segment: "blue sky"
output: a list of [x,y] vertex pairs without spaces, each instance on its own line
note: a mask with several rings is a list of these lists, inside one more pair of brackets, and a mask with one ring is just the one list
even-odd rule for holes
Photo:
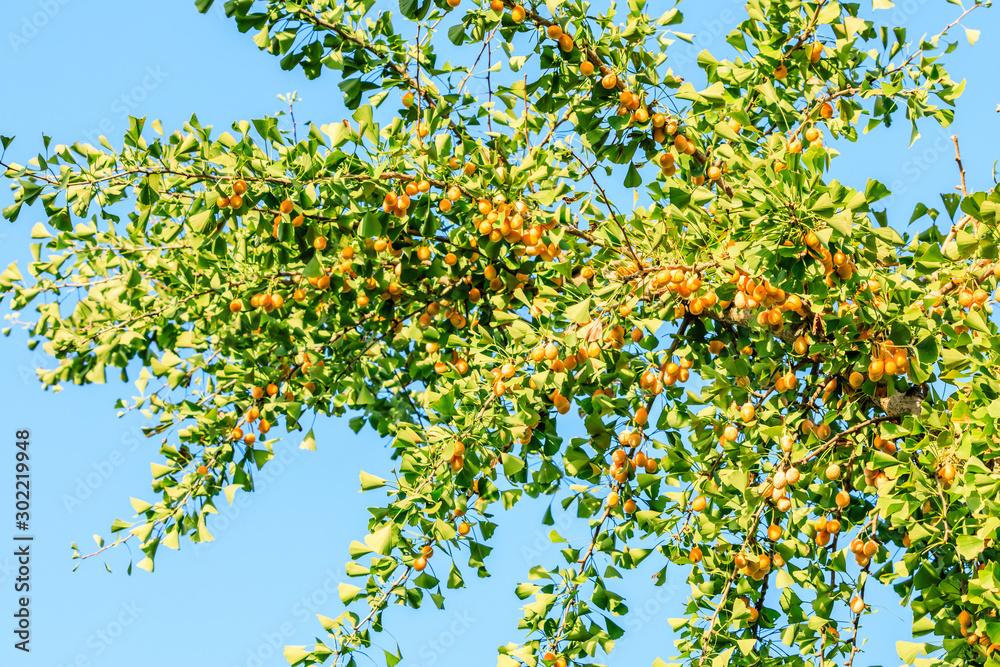
[[[0,662],[51,667],[186,664],[243,667],[283,666],[282,646],[309,642],[320,629],[314,613],[336,616],[342,609],[336,593],[350,541],[365,534],[366,506],[381,502],[378,492],[358,494],[358,469],[383,475],[390,467],[385,444],[369,431],[354,435],[343,420],[316,423],[317,452],[303,452],[292,438],[262,473],[259,492],[239,497],[214,523],[215,542],[159,554],[156,573],[126,576],[127,551],[106,552],[113,575],[94,559],[72,573],[70,542],[92,547],[91,534],[105,534],[113,518],[130,518],[129,496],[151,499],[149,465],[159,445],[140,436],[141,419],[116,417],[115,398],[135,388],[115,382],[45,394],[34,379],[33,368],[48,363],[42,354],[28,352],[23,334],[13,333],[0,353],[0,438],[6,463],[0,463],[0,498],[13,498],[13,434],[16,428],[31,428],[34,556],[32,576],[33,656],[24,656],[4,641]],[[22,163],[40,149],[42,132],[60,144],[107,135],[117,145],[131,115],[160,118],[168,132],[196,112],[203,123],[226,129],[234,120],[258,117],[284,108],[275,95],[298,90],[297,119],[322,124],[346,117],[334,77],[309,82],[297,72],[282,72],[276,59],[262,53],[218,11],[199,16],[192,1],[138,4],[121,0],[6,0],[0,7],[0,88],[3,92],[0,133],[19,137],[7,157]],[[958,133],[971,189],[990,189],[998,132],[995,64],[1000,60],[1000,15],[983,10],[966,21],[983,34],[973,49],[964,44],[950,59],[952,76],[969,80],[952,129],[926,125],[924,137],[908,150],[909,128],[904,123],[841,149],[834,176],[858,188],[871,176],[894,188],[889,218],[904,225],[918,200],[940,207],[936,194],[957,184],[950,134]],[[489,581],[466,576],[467,590],[449,592],[445,611],[391,609],[384,620],[394,635],[379,638],[390,650],[397,639],[408,665],[424,667],[493,664],[496,647],[522,638],[516,627],[521,614],[513,589],[534,562],[551,566],[563,561],[539,521],[546,505],[523,503],[499,519]],[[656,656],[670,657],[668,618],[680,615],[687,589],[678,568],[671,588],[648,585],[649,566],[616,590],[625,594],[634,613],[620,624],[628,630],[610,663],[648,665]],[[868,596],[879,612],[866,620],[864,636],[871,639],[860,665],[898,665],[892,641],[909,627],[909,614],[887,594]],[[720,0],[683,6],[689,31],[700,35],[694,46],[679,43],[679,62],[718,42],[743,12],[740,2]],[[906,0],[893,11],[916,32],[936,32],[961,11],[942,0]],[[0,266],[28,260],[28,233],[41,212],[25,209],[16,225],[0,222]],[[0,609],[8,619],[14,603],[10,551],[0,546]],[[583,527],[557,519],[557,528],[565,537],[580,537]],[[0,207],[11,203],[7,189],[0,193]]]

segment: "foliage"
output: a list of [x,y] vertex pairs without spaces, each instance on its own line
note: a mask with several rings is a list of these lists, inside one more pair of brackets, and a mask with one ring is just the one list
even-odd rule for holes
[[[362,471],[362,489],[385,489],[385,504],[371,509],[370,534],[352,544],[341,599],[355,610],[321,620],[326,634],[313,645],[286,649],[290,663],[354,663],[351,652],[368,647],[389,603],[444,605],[444,589],[463,586],[463,575],[487,576],[496,517],[525,497],[550,496],[590,525],[592,539],[580,548],[566,545],[562,567],[533,566],[516,590],[524,605],[524,642],[499,648],[499,665],[588,664],[611,651],[627,609],[614,581],[651,558],[664,584],[668,567],[685,566],[692,591],[684,618],[674,619],[676,664],[803,665],[817,659],[854,663],[868,580],[891,584],[913,610],[915,635],[928,635],[927,644],[898,643],[907,664],[991,665],[1000,635],[996,533],[1000,523],[998,328],[987,299],[996,287],[999,191],[959,194],[942,194],[943,211],[920,205],[903,236],[877,203],[890,193],[874,179],[853,188],[826,176],[837,152],[827,141],[851,141],[892,122],[949,124],[961,89],[944,68],[949,36],[977,2],[938,35],[917,40],[853,3],[749,0],[745,18],[727,37],[730,59],[699,53],[694,74],[670,69],[682,13],[642,0],[623,3],[401,0],[397,11],[373,11],[374,0],[295,2],[230,0],[225,12],[284,68],[337,79],[353,119],[322,126],[295,124],[289,115],[237,122],[221,133],[192,120],[168,135],[157,122],[133,119],[122,144],[51,146],[25,165],[3,163],[16,195],[3,215],[14,222],[25,204],[43,207],[26,276],[13,264],[0,277],[0,291],[31,338],[59,363],[38,375],[45,387],[104,382],[112,367],[141,394],[117,405],[149,417],[148,435],[167,435],[152,469],[155,504],[134,500],[135,522],[115,521],[113,543],[139,542],[149,571],[160,547],[208,539],[216,502],[253,489],[253,475],[282,445],[267,432],[279,424],[292,433],[314,415],[346,415],[391,440],[396,467],[386,480]],[[451,562],[446,583],[425,572],[429,550]],[[564,437],[570,412],[580,415],[588,437]],[[621,184],[637,192],[632,207],[619,201]]]

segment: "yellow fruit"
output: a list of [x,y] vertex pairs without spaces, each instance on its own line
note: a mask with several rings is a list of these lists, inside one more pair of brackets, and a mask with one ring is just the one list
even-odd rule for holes
[[810,63],[814,64],[818,62],[822,57],[823,53],[823,46],[820,42],[815,42],[810,46],[809,57]]

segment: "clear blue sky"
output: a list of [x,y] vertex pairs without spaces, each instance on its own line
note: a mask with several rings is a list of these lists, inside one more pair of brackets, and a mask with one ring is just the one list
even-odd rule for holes
[[[350,541],[365,534],[366,506],[382,502],[378,492],[358,494],[358,469],[384,475],[390,466],[384,443],[368,431],[355,436],[342,421],[317,422],[318,452],[299,451],[296,440],[286,441],[282,456],[264,469],[259,493],[243,496],[214,523],[215,542],[159,554],[156,573],[126,576],[127,552],[107,552],[114,574],[90,560],[73,574],[69,543],[92,547],[92,533],[106,534],[112,518],[130,518],[129,496],[151,499],[149,465],[159,445],[138,435],[139,419],[117,419],[114,399],[135,388],[115,382],[47,394],[39,388],[32,369],[49,361],[27,350],[23,333],[3,341],[0,359],[0,443],[0,498],[13,505],[13,433],[17,427],[32,430],[34,559],[33,566],[33,655],[15,652],[5,625],[0,664],[55,667],[182,664],[254,667],[285,665],[281,651],[284,644],[307,644],[321,630],[313,614],[338,615],[342,609],[336,593]],[[168,132],[196,112],[203,123],[227,129],[231,122],[279,111],[277,94],[297,90],[304,101],[295,110],[299,121],[332,122],[345,117],[340,92],[331,76],[310,82],[296,72],[283,72],[274,58],[262,53],[218,11],[199,16],[192,0],[141,3],[112,0],[5,0],[0,6],[0,133],[19,137],[7,157],[23,163],[40,150],[43,131],[59,143],[96,140],[103,133],[118,145],[130,114],[161,119]],[[990,189],[998,132],[995,64],[1000,61],[1000,14],[982,11],[966,21],[983,32],[975,48],[964,44],[950,59],[952,76],[969,80],[952,129],[926,125],[924,138],[907,151],[909,129],[905,123],[842,149],[834,175],[860,188],[870,176],[897,190],[889,211],[901,229],[919,198],[940,208],[936,193],[950,190],[957,181],[950,136],[959,134],[971,189]],[[523,639],[516,627],[521,614],[513,585],[526,579],[529,564],[563,562],[539,521],[545,504],[523,502],[513,512],[500,516],[489,581],[466,576],[467,590],[449,592],[445,611],[391,609],[384,619],[401,646],[406,665],[452,667],[494,664],[496,646]],[[682,569],[675,570],[675,587],[658,589],[647,583],[651,565],[619,587],[634,613],[620,624],[629,631],[608,663],[642,665],[672,655],[667,618],[680,615],[687,590]],[[892,641],[908,634],[909,616],[887,593],[868,596],[879,612],[866,620],[867,651],[858,665],[899,665]],[[718,44],[743,11],[740,2],[720,0],[684,5],[688,31],[700,34],[695,46],[678,43],[679,60],[693,61],[698,49]],[[936,32],[961,11],[942,0],[905,0],[895,10],[913,33]],[[28,232],[42,213],[25,209],[16,225],[0,222],[0,266],[28,260]],[[14,603],[10,549],[0,546],[0,612],[9,626]],[[559,530],[567,537],[580,537],[583,525]],[[10,529],[0,530],[0,545],[9,545]],[[11,203],[7,189],[0,193],[0,207]],[[392,649],[392,636],[377,638]]]

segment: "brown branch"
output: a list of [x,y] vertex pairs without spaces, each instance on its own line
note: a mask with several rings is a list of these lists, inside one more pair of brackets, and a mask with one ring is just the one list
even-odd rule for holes
[[588,165],[577,156],[568,147],[567,150],[572,157],[584,167],[608,208],[611,215],[617,225],[623,234],[623,238],[631,256],[640,268],[642,264],[632,245],[625,227],[620,218],[607,194],[594,175]]
[[878,417],[872,418],[859,423],[839,433],[833,435],[824,443],[793,463],[793,466],[797,467],[809,461],[835,445],[840,440],[852,434],[869,426],[892,420],[898,419],[898,415],[883,415]]
[[955,160],[957,164],[961,179],[961,184],[959,188],[963,196],[963,198],[968,196],[966,185],[966,175],[963,167],[959,149],[958,139],[957,135],[953,135],[952,138],[955,149]]
[[[716,608],[710,620],[709,625],[701,640],[701,655],[698,663],[698,667],[702,667],[708,656],[708,651],[710,647],[710,643],[716,633],[716,626],[721,610],[725,605],[730,591],[739,575],[739,570],[734,566],[733,572],[729,577],[721,599]],[[747,530],[747,535],[744,541],[743,545],[744,549],[751,541],[751,536],[755,531],[760,518],[767,504],[763,500],[752,518],[750,525]]]
[[782,55],[782,61],[786,59],[803,46],[815,27],[818,21],[821,12],[828,0],[820,0],[812,17],[796,43],[791,49]]
[[[852,624],[851,651],[847,661],[845,663],[845,667],[852,667],[854,658],[859,649],[857,644],[860,619],[865,610],[856,614]],[[858,596],[863,602],[865,586],[867,578],[858,589]],[[871,560],[862,569],[863,576],[866,576],[869,571]]]
[[306,9],[298,9],[293,12],[303,19],[323,28],[334,32],[344,40],[378,57],[383,63],[385,67],[394,71],[412,88],[425,100],[429,107],[437,107],[437,102],[430,93],[421,87],[417,79],[407,72],[405,67],[387,58],[385,53],[370,43],[351,34],[341,25],[328,22]]

